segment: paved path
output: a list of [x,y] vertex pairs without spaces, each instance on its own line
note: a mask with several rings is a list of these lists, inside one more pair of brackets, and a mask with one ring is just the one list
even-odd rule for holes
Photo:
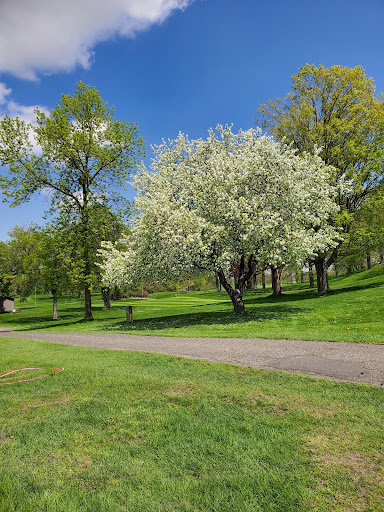
[[384,345],[313,341],[264,339],[206,338],[187,338],[144,336],[122,334],[43,332],[11,332],[0,328],[0,335],[40,340],[71,345],[119,350],[133,350],[173,355],[224,363],[228,363],[256,368],[265,368],[348,381],[373,384],[379,386],[384,386]]

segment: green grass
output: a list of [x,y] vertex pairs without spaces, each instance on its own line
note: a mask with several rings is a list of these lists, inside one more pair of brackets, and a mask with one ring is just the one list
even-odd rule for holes
[[[34,301],[31,297],[28,302],[18,304],[22,311],[14,315],[10,313],[1,315],[0,325],[11,327],[16,330],[42,330],[96,332],[124,332],[149,335],[213,337],[247,337],[284,338],[372,343],[384,343],[384,265],[370,270],[331,280],[331,292],[321,297],[306,284],[283,286],[283,296],[274,297],[254,291],[244,293],[247,315],[237,317],[233,312],[232,305],[226,293],[218,293],[214,291],[182,293],[159,293],[151,295],[150,299],[132,299],[114,302],[112,311],[104,311],[101,299],[94,297],[93,306],[95,322],[83,322],[83,305],[81,299],[59,299],[59,321],[51,321],[51,299],[43,296],[38,298],[38,307],[34,308]],[[128,303],[133,305],[134,323],[127,325],[125,321],[125,307]]]
[[0,385],[1,414],[0,419],[0,512],[102,512],[168,512],[325,511],[384,511],[384,455],[382,449],[384,414],[383,390],[379,388],[225,365],[212,364],[161,355],[72,347],[35,341],[1,337],[1,370],[21,365],[65,368],[63,372],[40,380],[9,385]]

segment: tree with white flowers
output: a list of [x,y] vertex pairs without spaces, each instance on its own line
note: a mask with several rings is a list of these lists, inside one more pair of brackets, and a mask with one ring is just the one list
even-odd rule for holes
[[[135,187],[138,193],[135,203],[137,215],[131,235],[119,243],[120,247],[106,243],[102,251],[104,279],[111,284],[120,285],[145,280],[161,281],[192,273],[198,268],[216,272],[222,285],[231,298],[236,313],[245,313],[242,297],[246,282],[257,263],[267,261],[271,264],[281,265],[287,262],[303,261],[319,251],[336,244],[339,234],[327,221],[337,209],[333,198],[337,190],[329,184],[329,176],[333,169],[325,165],[317,155],[297,156],[294,150],[281,144],[253,129],[233,133],[231,127],[217,126],[217,133],[211,130],[207,139],[191,140],[183,134],[154,148],[151,170],[142,167],[135,180]],[[228,282],[227,271],[236,267],[234,287]],[[126,245],[126,250],[121,250],[121,242]]]

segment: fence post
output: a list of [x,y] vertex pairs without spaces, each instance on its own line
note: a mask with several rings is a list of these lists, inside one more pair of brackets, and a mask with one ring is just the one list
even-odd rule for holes
[[126,306],[126,319],[127,323],[132,323],[133,321],[133,317],[132,308],[133,310],[132,306]]

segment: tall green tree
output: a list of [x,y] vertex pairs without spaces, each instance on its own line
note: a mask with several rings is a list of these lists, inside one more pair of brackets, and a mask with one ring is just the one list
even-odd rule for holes
[[[124,215],[114,211],[106,205],[95,200],[89,207],[88,226],[91,236],[89,242],[89,273],[87,277],[90,289],[93,291],[101,289],[105,307],[110,309],[110,287],[103,282],[99,264],[100,258],[98,254],[102,241],[116,242],[127,230],[124,220]],[[78,213],[71,208],[63,209],[54,224],[54,228],[61,234],[55,246],[60,247],[67,261],[66,274],[67,290],[78,291],[84,288],[85,283],[84,270],[84,261],[82,257],[83,247],[82,225]],[[51,229],[51,237],[55,237]]]
[[[350,215],[358,209],[367,194],[375,188],[382,174],[384,129],[384,100],[382,95],[376,95],[373,80],[367,76],[361,67],[350,68],[341,66],[324,67],[305,64],[292,78],[292,89],[284,98],[275,98],[260,106],[257,110],[259,117],[255,120],[277,139],[290,143],[300,152],[314,152],[316,147],[320,148],[320,155],[326,164],[335,167],[332,178],[336,183],[345,175],[353,185],[346,193],[340,193],[337,199],[341,214],[329,221],[348,231],[350,222]],[[329,290],[327,272],[330,265],[336,260],[338,247],[331,253],[319,253],[315,261],[319,293]]]
[[[36,108],[37,124],[33,126],[26,124],[23,120],[6,118],[0,122],[0,163],[9,166],[8,174],[0,177],[0,186],[11,206],[16,206],[29,200],[33,194],[44,190],[49,192],[52,210],[62,209],[73,210],[78,216],[81,251],[81,277],[84,284],[85,310],[85,320],[92,320],[91,297],[92,263],[94,258],[92,240],[91,219],[91,210],[96,202],[108,207],[120,198],[119,188],[126,186],[128,173],[135,167],[143,153],[144,143],[139,134],[138,126],[134,123],[121,122],[114,119],[114,111],[101,97],[99,92],[93,87],[80,82],[76,87],[76,91],[73,95],[63,94],[60,102],[48,115]],[[40,148],[40,152],[35,152],[31,140],[31,133]]]

